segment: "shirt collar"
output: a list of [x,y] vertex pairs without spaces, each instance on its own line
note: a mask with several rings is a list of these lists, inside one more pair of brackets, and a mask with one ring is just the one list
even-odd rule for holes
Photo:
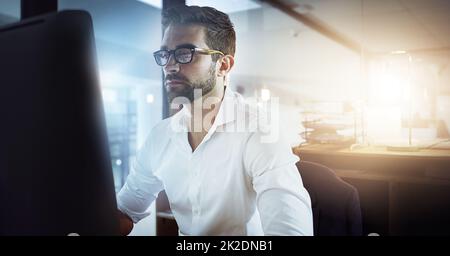
[[[213,124],[210,130],[215,130],[219,126],[232,122],[236,120],[236,111],[238,102],[236,93],[228,87],[226,87],[224,92],[224,96],[221,103],[219,110],[216,116]],[[191,117],[191,113],[186,106],[182,106],[184,107],[171,118],[171,122],[172,128],[174,132],[186,132],[188,123]]]
[[230,88],[226,88],[224,94],[224,96],[217,115],[214,122],[213,126],[218,126],[223,125],[227,123],[235,121],[236,117],[235,110],[236,112],[237,102],[236,95]]

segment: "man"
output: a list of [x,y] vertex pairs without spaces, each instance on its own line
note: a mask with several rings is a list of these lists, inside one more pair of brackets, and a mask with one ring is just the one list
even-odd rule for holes
[[[137,155],[133,170],[118,196],[118,205],[124,234],[129,232],[133,224],[149,214],[146,210],[161,190],[165,189],[173,213],[179,227],[180,234],[189,235],[313,235],[312,215],[310,199],[295,165],[298,160],[287,144],[280,141],[265,142],[265,133],[257,129],[236,129],[243,116],[246,124],[257,122],[254,115],[250,114],[241,96],[226,87],[226,77],[234,65],[235,33],[232,23],[227,15],[211,7],[181,6],[169,10],[163,14],[164,34],[161,49],[154,53],[156,62],[163,67],[165,78],[164,84],[173,106],[182,106],[179,112],[155,126]],[[240,116],[235,114],[236,109],[244,113]]]

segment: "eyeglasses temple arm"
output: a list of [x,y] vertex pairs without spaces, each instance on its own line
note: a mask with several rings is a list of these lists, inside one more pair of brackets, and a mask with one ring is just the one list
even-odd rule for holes
[[225,54],[220,51],[208,49],[196,48],[194,49],[200,53],[207,54],[217,54],[215,53],[223,55]]

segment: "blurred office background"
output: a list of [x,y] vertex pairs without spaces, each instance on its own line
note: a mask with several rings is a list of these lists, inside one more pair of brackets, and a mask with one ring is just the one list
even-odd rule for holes
[[[272,1],[243,0],[217,1],[186,0],[187,5],[213,6],[229,14],[237,32],[237,46],[235,66],[230,78],[231,86],[246,97],[254,97],[262,101],[276,97],[280,99],[280,125],[292,146],[304,143],[313,136],[308,126],[311,120],[328,120],[328,125],[350,129],[336,134],[321,134],[317,140],[340,143],[351,137],[353,143],[377,145],[431,145],[438,139],[448,140],[450,119],[450,0],[294,0]],[[100,77],[104,101],[116,191],[123,185],[136,152],[150,130],[163,117],[162,78],[161,69],[154,63],[152,52],[159,48],[161,37],[161,0],[59,0],[58,9],[81,9],[89,11],[93,18],[97,48]],[[20,20],[20,0],[0,0],[0,25]],[[155,235],[156,231],[154,215],[134,229],[133,234]]]

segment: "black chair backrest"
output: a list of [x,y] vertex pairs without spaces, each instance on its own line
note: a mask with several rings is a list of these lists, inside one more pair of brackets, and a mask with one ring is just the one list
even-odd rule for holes
[[351,185],[341,179],[329,168],[323,165],[306,161],[300,161],[296,164],[302,178],[304,185],[310,195],[312,204],[314,227],[314,235],[319,236],[355,236],[362,235],[362,219],[359,198],[357,190]]

